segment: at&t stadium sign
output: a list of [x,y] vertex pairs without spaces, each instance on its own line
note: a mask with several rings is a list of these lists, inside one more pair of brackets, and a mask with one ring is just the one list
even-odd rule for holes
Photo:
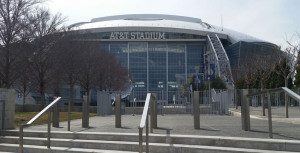
[[115,39],[119,40],[120,39],[145,39],[149,40],[158,39],[165,39],[165,32],[111,32],[110,37],[110,39]]

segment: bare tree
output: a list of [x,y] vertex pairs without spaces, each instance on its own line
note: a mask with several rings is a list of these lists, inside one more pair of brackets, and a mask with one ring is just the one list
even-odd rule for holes
[[24,30],[31,24],[27,17],[31,13],[33,6],[39,3],[43,2],[43,0],[0,0],[0,42],[1,48],[0,53],[1,57],[0,62],[0,79],[3,83],[2,86],[6,88],[10,88],[13,84],[16,79],[17,79],[18,75],[16,70],[19,65],[15,64],[18,62],[19,52],[13,49],[13,45],[21,41],[24,36]]
[[79,68],[78,77],[78,81],[79,85],[85,89],[87,98],[88,99],[88,103],[89,105],[90,90],[94,88],[95,86],[96,70],[99,65],[98,66],[97,61],[101,59],[100,55],[99,57],[98,44],[95,42],[81,42],[80,49],[82,53],[81,56],[81,62],[78,68]]
[[[287,47],[283,53],[281,52],[280,51],[277,55],[279,69],[275,69],[277,74],[281,76],[285,79],[285,87],[288,87],[288,81],[295,73],[296,69],[300,66],[298,63],[300,57],[299,56],[300,47],[298,43],[298,45],[294,45],[290,42],[289,41],[287,42],[289,46]],[[285,100],[286,114],[286,118],[288,118],[289,117],[288,112],[288,97],[286,93],[285,96]]]
[[121,92],[128,89],[130,85],[130,81],[129,76],[128,69],[122,66],[121,62],[117,59],[115,55],[106,51],[102,51],[100,52],[101,60],[98,61],[101,62],[97,65],[100,65],[97,70],[97,79],[96,81],[97,85],[97,89],[101,91],[103,90],[104,91],[112,93],[113,92]]
[[[275,65],[275,61],[272,59],[276,58],[274,56],[274,54],[270,55],[267,55],[267,53],[265,53],[261,55],[256,55],[254,59],[255,62],[253,63],[256,70],[256,74],[259,79],[261,90],[265,89],[264,88],[265,81],[268,80],[273,69]],[[264,100],[264,96],[261,96],[261,101],[263,112],[263,116],[265,116],[265,109]],[[276,53],[281,51],[279,50],[275,50]]]
[[20,65],[17,70],[17,73],[19,76],[15,82],[14,82],[13,86],[18,92],[22,94],[23,98],[23,107],[26,102],[26,97],[35,87],[35,83],[32,78],[31,71],[32,73],[31,64],[32,60],[30,57],[32,54],[32,45],[27,42],[24,42],[19,44],[21,45],[17,48],[21,49],[22,47],[22,51],[20,57],[20,62],[17,64]]
[[77,38],[73,35],[75,34],[67,34],[62,41],[58,44],[58,48],[60,51],[60,61],[61,67],[63,71],[64,75],[63,76],[63,81],[70,86],[69,89],[70,101],[71,105],[73,104],[74,94],[74,87],[77,82],[78,77],[79,69],[78,69],[81,63],[80,58],[82,54],[82,52],[81,48],[82,42],[78,42],[74,43],[74,39],[76,39]]
[[65,19],[60,15],[62,14],[57,14],[53,16],[50,14],[49,10],[42,8],[36,8],[36,12],[31,17],[32,21],[31,34],[33,34],[34,42],[33,41],[34,47],[33,62],[32,67],[33,65],[33,74],[35,78],[39,85],[39,91],[41,95],[41,108],[43,108],[45,104],[44,105],[46,85],[56,76],[59,66],[55,64],[57,64],[58,51],[54,49],[54,45],[62,38],[63,33],[58,33],[64,29],[61,25],[64,23]]
[[253,81],[253,79],[255,79],[254,75],[255,71],[253,64],[254,63],[254,59],[252,58],[249,58],[241,60],[242,62],[239,63],[238,72],[239,75],[240,73],[240,78],[244,78],[245,82],[247,86],[247,89],[249,89],[251,84]]

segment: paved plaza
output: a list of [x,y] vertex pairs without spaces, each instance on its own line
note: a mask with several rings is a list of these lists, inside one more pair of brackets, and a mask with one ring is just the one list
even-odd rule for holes
[[[220,115],[200,115],[200,125],[201,129],[197,130],[193,128],[193,116],[189,114],[183,114],[171,115],[167,114],[163,115],[158,115],[158,128],[153,131],[155,133],[164,134],[168,134],[201,135],[218,136],[241,137],[264,138],[268,138],[268,122],[266,119],[253,116],[253,114],[251,118],[251,131],[241,131],[241,117],[237,115],[239,110],[235,110],[237,111],[236,116]],[[90,128],[82,128],[81,126],[82,120],[71,120],[71,131],[76,132],[84,131],[85,132],[111,132],[134,133],[138,133],[138,126],[140,122],[141,115],[122,115],[122,128],[115,128],[115,116],[114,115],[102,117],[103,116],[90,117]],[[300,140],[300,121],[296,118],[292,119],[286,119],[292,122],[288,122],[274,119],[273,122],[273,137],[281,139],[289,139]],[[52,127],[51,131],[67,131],[67,122],[60,122],[60,127],[56,128]],[[24,129],[27,130],[38,130],[47,131],[47,125],[40,125],[38,126],[34,126]]]

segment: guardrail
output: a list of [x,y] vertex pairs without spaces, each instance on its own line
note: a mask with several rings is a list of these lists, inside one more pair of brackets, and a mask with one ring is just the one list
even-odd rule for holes
[[[250,122],[249,103],[249,98],[253,96],[264,95],[262,94],[267,94],[268,100],[268,119],[269,133],[269,137],[272,138],[273,138],[272,121],[271,102],[270,94],[273,93],[280,91],[282,91],[288,95],[289,96],[298,101],[300,101],[300,95],[297,94],[291,90],[286,87],[280,87],[282,88],[268,89],[264,90],[257,93],[246,94],[247,100],[242,106],[241,112],[242,114],[242,129],[246,131],[250,131]],[[286,103],[286,113],[288,113],[288,106]],[[287,103],[287,101],[284,102]]]
[[139,127],[138,126],[139,132],[139,153],[142,153],[143,151],[143,130],[146,126],[146,153],[149,153],[149,125],[148,121],[149,109],[149,104],[151,108],[151,119],[150,128],[150,132],[153,133],[153,128],[157,128],[157,107],[156,94],[154,94],[148,93],[146,99],[145,103],[141,120]]
[[30,126],[47,111],[48,111],[48,123],[47,142],[47,148],[50,148],[51,124],[51,108],[54,108],[53,113],[53,124],[54,128],[56,125],[58,128],[59,117],[59,113],[57,105],[54,105],[60,100],[64,100],[68,101],[68,131],[70,131],[71,110],[71,102],[77,101],[81,101],[83,102],[82,107],[82,127],[84,128],[88,128],[89,126],[89,116],[88,109],[87,96],[83,96],[83,100],[81,99],[74,99],[64,98],[58,97],[40,112],[35,116],[28,122],[25,124],[20,125],[19,134],[19,152],[22,153],[23,153],[23,129]]
[[51,112],[50,108],[52,108],[61,98],[62,97],[58,97],[40,112],[35,116],[28,122],[25,124],[20,125],[19,132],[19,152],[22,153],[23,153],[23,130],[25,127],[29,127],[30,126],[40,117],[47,111],[48,111],[48,124],[47,141],[47,148],[50,148],[50,139],[51,123]]

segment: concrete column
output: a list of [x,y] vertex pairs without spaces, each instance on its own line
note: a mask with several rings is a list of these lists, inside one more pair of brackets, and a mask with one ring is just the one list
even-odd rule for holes
[[194,128],[196,129],[200,129],[200,118],[199,103],[200,98],[199,95],[199,91],[194,91],[193,97],[194,95],[193,102],[193,106],[194,122]]
[[151,99],[151,107],[150,105],[151,109],[151,122],[152,128],[157,128],[157,108],[158,110],[157,105],[157,94],[152,94]]
[[251,99],[246,96],[247,94],[248,96],[248,89],[243,89],[242,92],[241,110],[241,116],[242,126],[242,130],[246,131],[250,131],[250,117],[249,104],[250,100],[248,99]]
[[288,109],[289,101],[288,96],[285,92],[285,106],[286,118],[289,118],[289,114]]
[[11,129],[15,128],[14,125],[15,107],[15,99],[16,95],[15,90],[9,89],[4,89],[0,88],[0,124],[0,129]]
[[97,116],[101,116],[112,115],[112,110],[111,99],[111,95],[108,93],[100,91],[97,91]]
[[265,96],[263,93],[261,96],[262,109],[263,111],[263,116],[265,116],[265,105],[264,102],[265,104],[264,100]]
[[272,119],[271,106],[271,102],[270,93],[268,93],[268,119],[269,133],[269,137],[272,138],[273,138],[272,129]]
[[238,102],[237,91],[238,91],[235,87],[234,92],[234,97],[236,108],[237,110],[238,108]]
[[[59,110],[58,103],[56,103],[53,107],[53,121],[52,126],[55,127],[59,127]],[[56,99],[56,98],[57,97],[53,98]]]
[[88,128],[89,126],[89,117],[88,102],[88,98],[87,96],[83,96],[83,100],[82,115],[82,128]]
[[121,128],[121,97],[120,95],[116,95],[115,104],[115,128]]

